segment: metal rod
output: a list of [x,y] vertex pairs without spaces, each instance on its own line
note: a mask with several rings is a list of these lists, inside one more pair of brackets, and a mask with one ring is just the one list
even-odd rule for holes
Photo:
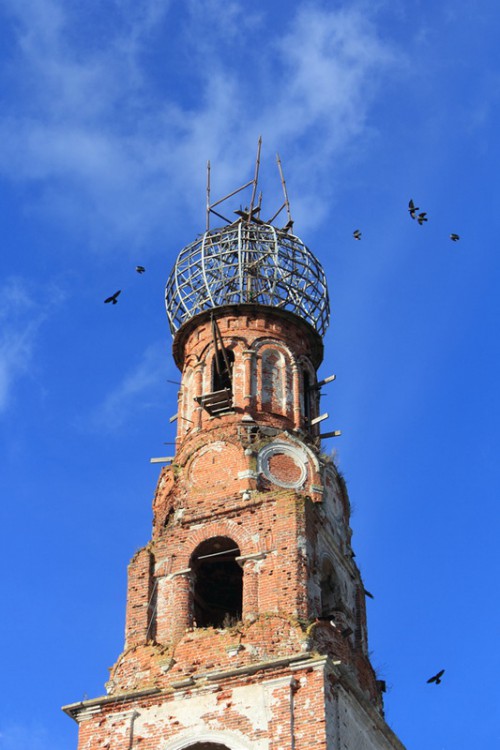
[[229,198],[241,191],[253,183],[253,180],[250,180],[242,186],[238,188],[212,204],[210,207],[211,209],[224,201]]
[[211,319],[211,323],[212,335],[214,346],[215,355],[214,355],[216,371],[220,378],[221,374],[221,370],[219,360],[218,346],[216,326],[215,319],[212,312]]
[[332,437],[338,437],[342,434],[340,430],[336,430],[334,431],[322,434],[319,435],[320,439],[324,439]]
[[[215,318],[212,313],[212,328],[215,341],[216,355],[217,360],[218,358],[217,351],[217,339],[220,344],[220,348],[224,361],[229,380],[232,384],[232,377],[230,365],[226,352],[220,331],[217,322]],[[218,374],[221,374],[218,368]]]
[[285,179],[284,178],[281,161],[278,153],[277,156],[277,161],[285,200],[285,204],[287,212],[288,221],[292,224],[292,219],[290,209],[288,196]]
[[195,559],[199,560],[213,557],[240,551],[238,547],[237,548],[226,550],[201,556],[199,556]]
[[215,211],[211,206],[210,211],[216,215],[228,224],[231,224],[231,220],[221,214],[216,211]]
[[260,163],[260,157],[262,141],[262,136],[259,136],[255,169],[251,199],[249,212],[248,223],[250,223],[252,216],[254,202],[257,188],[259,171]]
[[210,179],[211,167],[209,159],[207,162],[207,184],[206,191],[207,195],[206,200],[206,230],[208,233],[210,226],[210,189],[211,191],[210,183]]
[[267,223],[270,224],[274,221],[281,212],[286,205],[286,203],[283,203],[279,209],[276,212],[268,221]]

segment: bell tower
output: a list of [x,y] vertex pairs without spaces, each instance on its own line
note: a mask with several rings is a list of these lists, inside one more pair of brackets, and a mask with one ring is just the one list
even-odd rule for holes
[[[129,567],[124,651],[112,669],[105,696],[68,705],[63,710],[79,723],[79,750],[372,750],[404,748],[384,720],[382,701],[383,683],[375,677],[368,655],[364,586],[351,549],[350,506],[345,484],[333,461],[321,452],[319,393],[325,381],[318,382],[317,371],[323,356],[322,338],[329,321],[329,302],[324,270],[310,251],[294,233],[283,176],[284,204],[269,222],[261,218],[261,200],[255,205],[259,157],[254,178],[239,190],[252,187],[251,204],[231,222],[215,211],[223,201],[211,204],[209,183],[205,234],[181,251],[166,285],[166,308],[173,337],[173,356],[183,376],[178,396],[176,455],[163,461],[153,503],[153,531],[151,541],[133,557]],[[216,229],[210,228],[210,215],[217,214],[226,224]],[[278,229],[275,219],[286,208],[287,224]]]

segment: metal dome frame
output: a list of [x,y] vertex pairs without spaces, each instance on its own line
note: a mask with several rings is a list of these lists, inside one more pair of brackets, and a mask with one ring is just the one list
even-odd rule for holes
[[325,274],[317,259],[301,240],[286,229],[280,229],[258,220],[239,220],[221,228],[209,230],[181,251],[166,285],[165,297],[167,314],[173,335],[181,326],[199,313],[227,305],[254,304],[274,307],[293,313],[310,323],[322,337],[329,323],[329,300]]

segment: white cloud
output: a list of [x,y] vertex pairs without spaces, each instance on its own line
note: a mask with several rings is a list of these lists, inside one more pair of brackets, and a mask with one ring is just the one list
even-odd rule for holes
[[86,29],[98,11],[92,2],[86,7],[63,4],[61,0],[32,0],[28,3],[9,3],[19,29],[17,55],[11,67],[18,86],[0,123],[0,170],[9,178],[38,182],[45,190],[44,210],[67,214],[68,226],[101,227],[105,235],[138,243],[182,209],[202,212],[206,159],[212,159],[215,190],[225,193],[249,178],[257,136],[262,133],[266,154],[279,150],[287,153],[286,167],[301,198],[301,220],[316,221],[327,203],[333,155],[366,132],[366,117],[383,73],[397,62],[394,52],[383,42],[367,11],[351,6],[334,11],[312,3],[303,4],[277,28],[267,28],[265,13],[249,12],[242,2],[229,2],[227,13],[214,13],[213,4],[192,0],[183,8],[156,0],[138,4],[125,0],[115,3],[115,14],[99,44]]
[[60,291],[56,289],[49,290],[50,296],[45,298],[35,297],[28,287],[26,281],[18,278],[9,278],[0,288],[0,412],[5,411],[10,404],[13,389],[20,378],[26,375],[32,366],[34,354],[37,345],[39,329],[62,297]]
[[156,343],[147,347],[141,357],[139,362],[107,396],[101,404],[96,407],[85,422],[85,426],[95,430],[112,432],[119,428],[129,419],[132,412],[153,406],[157,408],[157,403],[152,403],[152,395],[156,390],[160,382],[165,380],[165,359],[164,348]]

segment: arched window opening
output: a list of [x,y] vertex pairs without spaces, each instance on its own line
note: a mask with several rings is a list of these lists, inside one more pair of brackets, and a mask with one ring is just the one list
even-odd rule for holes
[[231,411],[233,407],[232,375],[235,356],[233,351],[229,349],[217,347],[212,360],[210,384],[210,391],[194,398],[211,416],[220,416]]
[[197,742],[194,744],[190,745],[185,748],[185,750],[231,750],[227,746],[219,743],[207,742]]
[[307,427],[311,428],[311,421],[318,416],[318,404],[319,390],[313,375],[309,369],[303,369],[302,374],[302,408],[304,420]]
[[331,563],[328,559],[323,565],[320,583],[321,595],[321,615],[325,617],[332,616],[337,612],[343,609],[341,593],[338,579]]
[[233,350],[217,348],[212,363],[212,391],[215,392],[226,390],[232,391],[232,374],[235,356]]
[[191,564],[194,582],[193,597],[193,615],[197,627],[228,627],[241,620],[242,611],[243,577],[243,572],[236,559],[240,554],[240,550],[234,541],[226,537],[214,537],[201,543],[193,553]]
[[281,353],[272,349],[267,349],[263,352],[261,361],[262,373],[262,395],[261,397],[263,410],[281,413],[283,412],[284,396],[284,359]]
[[303,371],[303,412],[304,418],[307,424],[309,424],[311,417],[310,385],[310,377],[308,371]]

